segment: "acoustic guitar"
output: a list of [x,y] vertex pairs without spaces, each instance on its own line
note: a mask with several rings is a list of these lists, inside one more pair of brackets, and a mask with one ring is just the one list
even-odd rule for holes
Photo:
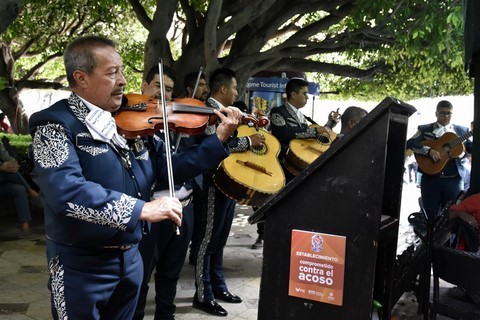
[[435,163],[430,156],[417,154],[415,152],[415,157],[419,167],[424,172],[430,175],[435,175],[440,173],[445,167],[449,160],[459,157],[463,153],[465,152],[465,148],[463,144],[467,139],[473,135],[473,131],[470,131],[458,137],[455,133],[449,132],[444,133],[441,137],[435,140],[426,140],[422,142],[422,145],[427,146],[439,152],[442,158]]
[[271,134],[262,128],[258,129],[245,125],[241,125],[237,128],[239,137],[260,133],[265,136],[265,144],[260,147],[252,147],[248,150],[244,152],[232,153],[225,159],[222,162],[214,176],[214,180],[217,186],[224,194],[242,204],[259,207],[264,204],[269,197],[275,194],[285,186],[285,176],[277,157],[280,150],[280,142]]
[[[305,139],[291,139],[284,161],[284,164],[288,171],[290,171],[293,175],[297,175],[329,148],[333,140],[335,140],[337,134],[335,132],[331,131],[330,135],[326,133],[320,134],[317,138]],[[337,108],[337,111],[332,111],[329,116],[329,119],[325,127],[333,128],[341,116]],[[320,127],[317,123],[313,123],[310,127]]]

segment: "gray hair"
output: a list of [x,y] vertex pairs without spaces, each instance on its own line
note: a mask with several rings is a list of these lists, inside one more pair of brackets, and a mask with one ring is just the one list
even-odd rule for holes
[[67,80],[71,88],[75,87],[76,83],[73,74],[76,70],[80,70],[89,74],[91,74],[95,68],[97,64],[95,50],[99,47],[110,47],[115,48],[117,43],[107,38],[99,36],[84,36],[86,37],[81,37],[74,40],[66,47],[63,55],[66,72]]

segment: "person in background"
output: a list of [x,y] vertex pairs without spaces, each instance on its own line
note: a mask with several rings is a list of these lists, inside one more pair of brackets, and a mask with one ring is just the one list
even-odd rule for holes
[[[463,181],[466,175],[466,169],[463,160],[465,153],[459,157],[449,160],[439,174],[426,174],[419,164],[418,171],[422,173],[420,184],[421,194],[423,206],[427,213],[437,216],[440,211],[450,202],[455,202],[463,188]],[[441,138],[445,133],[450,132],[460,136],[468,133],[468,128],[451,123],[453,112],[453,106],[449,101],[443,100],[437,103],[436,114],[437,121],[433,123],[418,126],[418,130],[412,138],[408,139],[406,148],[413,150],[414,154],[430,157],[433,162],[441,161],[441,153],[435,148],[431,148],[421,143],[426,140],[435,140]],[[467,152],[471,152],[472,142],[467,139],[464,143]]]
[[[157,99],[161,99],[161,85],[159,73],[159,66],[152,66],[149,70],[141,86],[142,95],[152,96]],[[164,82],[165,100],[168,102],[172,100],[173,96],[174,86],[176,78],[172,69],[164,64],[163,68],[164,76]]]
[[[452,245],[458,250],[462,250],[475,253],[480,254],[479,246],[480,236],[480,232],[479,228],[480,222],[480,195],[479,193],[468,196],[468,197],[449,207],[449,217],[452,231],[454,234],[454,240]],[[480,304],[480,289],[468,290],[459,287],[455,287],[451,290],[460,290],[465,294],[473,301],[477,304]]]
[[[480,239],[480,232],[479,228],[480,222],[480,194],[475,194],[465,198],[457,203],[450,206],[449,209],[449,218],[452,222],[456,219],[462,220],[461,227],[464,231],[468,231],[463,234],[463,239],[457,239],[457,249],[460,244],[464,249],[467,243],[469,251],[477,252]],[[471,238],[468,236],[474,236]],[[464,242],[461,244],[458,242]]]
[[13,131],[10,125],[5,122],[5,114],[1,113],[0,114],[0,126],[2,130],[3,131],[8,133],[12,133]]
[[366,116],[368,112],[364,109],[356,106],[348,106],[342,114],[340,118],[341,124],[341,128],[340,133],[336,136],[336,140],[340,139],[353,129],[358,123],[362,119]]
[[29,202],[41,206],[40,196],[28,183],[23,177],[18,170],[19,166],[16,160],[12,157],[10,155],[4,147],[3,143],[0,143],[0,196],[5,197],[13,198],[20,225],[20,237],[30,237],[30,222],[32,219],[29,204]]
[[[184,92],[180,98],[194,98],[204,102],[206,101],[209,93],[208,83],[205,74],[201,73],[199,78],[199,71],[195,72],[189,72],[184,78]],[[201,198],[202,174],[194,178],[192,198],[193,196],[194,224],[199,222],[203,212]],[[189,264],[195,265],[198,246],[198,237],[199,237],[197,228],[194,228],[191,240],[189,258]],[[198,144],[198,139],[194,136],[190,136],[188,137],[182,137],[183,143],[193,145]],[[196,83],[198,78],[198,84]]]
[[[196,289],[193,299],[193,307],[217,316],[227,316],[228,312],[218,303],[216,299],[230,303],[241,303],[243,299],[229,292],[223,272],[223,253],[231,227],[234,215],[235,201],[228,197],[219,190],[213,180],[214,169],[203,173],[202,197],[202,218],[199,224],[195,220],[195,227],[198,231],[198,246],[195,269],[195,285]],[[210,78],[209,84],[211,95],[207,102],[207,106],[216,109],[233,104],[238,94],[237,89],[237,84],[234,71],[225,68],[215,69]],[[254,134],[248,137],[232,137],[228,144],[233,152],[244,152],[252,146],[258,146],[265,142],[265,137],[260,134]],[[207,137],[214,132],[215,125],[210,125],[205,132]]]
[[[189,72],[184,78],[184,87],[185,91],[182,97],[185,98],[194,98],[200,100],[204,102],[206,101],[208,96],[209,90],[205,74],[201,72],[199,80],[198,78],[198,72]],[[197,82],[197,78],[198,80],[198,83],[194,94],[195,85]]]
[[[52,315],[53,319],[131,319],[134,313],[143,277],[142,261],[138,248],[142,236],[150,231],[151,222],[170,220],[181,227],[182,205],[178,198],[166,196],[151,200],[154,183],[168,181],[165,146],[161,141],[142,137],[126,141],[117,131],[118,124],[112,114],[118,110],[124,97],[123,93],[126,83],[123,73],[123,62],[112,40],[98,36],[87,36],[73,40],[64,50],[64,61],[67,79],[72,92],[70,96],[31,116],[29,127],[33,139],[32,151],[35,167],[32,174],[41,191],[45,205],[45,227],[47,239],[47,253]],[[238,126],[241,114],[237,108],[225,108],[215,114],[222,120],[216,131],[199,146],[179,155],[172,154],[173,177],[179,181],[184,181],[215,166],[230,153],[225,142]]]

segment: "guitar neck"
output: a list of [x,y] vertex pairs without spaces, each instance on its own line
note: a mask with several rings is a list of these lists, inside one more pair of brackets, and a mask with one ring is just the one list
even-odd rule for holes
[[473,131],[468,131],[468,132],[462,135],[455,139],[451,142],[451,145],[454,146],[458,145],[464,142],[473,135]]

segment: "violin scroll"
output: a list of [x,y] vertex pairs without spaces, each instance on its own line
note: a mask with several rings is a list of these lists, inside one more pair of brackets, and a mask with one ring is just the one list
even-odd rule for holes
[[244,113],[242,117],[242,123],[245,124],[250,127],[265,127],[269,124],[269,120],[268,117],[264,116],[256,117],[253,115]]

